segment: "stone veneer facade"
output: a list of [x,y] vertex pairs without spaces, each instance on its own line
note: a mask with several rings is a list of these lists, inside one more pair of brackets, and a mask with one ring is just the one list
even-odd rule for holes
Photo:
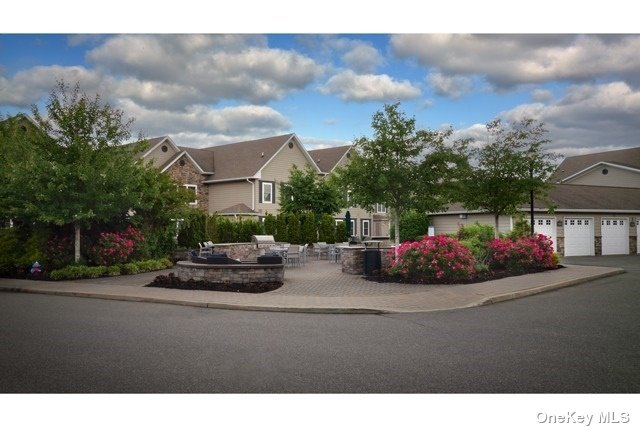
[[190,280],[212,282],[212,283],[235,284],[268,283],[283,283],[284,277],[284,264],[227,264],[223,265],[201,264],[195,263],[188,261],[179,261],[175,266],[177,278],[184,281]]
[[197,206],[193,206],[208,213],[209,199],[209,190],[208,185],[203,184],[204,178],[190,161],[183,157],[168,168],[167,172],[173,179],[183,184],[197,185]]

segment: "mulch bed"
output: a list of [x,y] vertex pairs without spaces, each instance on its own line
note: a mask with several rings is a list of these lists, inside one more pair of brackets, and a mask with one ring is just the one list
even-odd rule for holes
[[[424,285],[439,285],[462,284],[471,284],[517,276],[537,273],[545,271],[549,271],[549,269],[531,269],[533,270],[519,271],[495,270],[477,274],[466,280],[457,279],[453,280],[440,280],[433,278],[419,278],[409,279],[398,276],[393,276],[382,273],[382,274],[366,276],[366,280],[382,283],[398,283]],[[558,265],[557,268],[565,268],[561,265]]]
[[228,292],[247,293],[263,293],[272,291],[281,287],[283,283],[268,283],[254,282],[246,284],[229,284],[190,280],[184,282],[172,273],[168,275],[160,275],[155,278],[154,281],[144,286],[153,287],[189,290],[200,290]]

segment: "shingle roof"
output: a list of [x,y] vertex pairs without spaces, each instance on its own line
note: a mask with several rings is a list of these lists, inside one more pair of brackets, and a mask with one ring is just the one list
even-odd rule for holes
[[214,165],[214,152],[210,150],[179,146],[179,149],[185,151],[189,154],[205,173],[214,173],[215,170]]
[[554,173],[550,178],[550,182],[558,182],[587,168],[601,162],[605,162],[640,169],[640,146],[634,148],[624,149],[569,157],[563,160]]
[[226,208],[222,210],[218,211],[218,213],[223,214],[256,214],[257,212],[248,207],[245,203],[240,203],[227,208]]
[[[550,189],[548,194],[550,199],[557,205],[555,210],[570,210],[574,209],[585,210],[636,210],[640,211],[640,188],[612,187],[580,185],[562,184],[556,184]],[[534,200],[534,207],[539,208],[546,208],[547,206],[538,200]]]
[[[609,210],[613,211],[622,210],[640,211],[640,188],[613,187],[563,184],[554,184],[548,193],[548,197],[555,205],[556,211],[565,211],[578,210],[582,211],[589,210],[604,211]],[[469,212],[459,203],[451,203],[444,212],[434,213],[435,215],[440,214],[463,212]],[[547,203],[535,198],[534,203],[534,209],[548,209]],[[529,210],[529,204],[524,204],[520,209],[525,210]]]
[[307,151],[322,172],[328,173],[332,171],[339,161],[352,147],[350,144],[346,146],[343,146],[312,150]]
[[287,134],[278,136],[223,145],[202,149],[213,153],[214,161],[214,170],[215,174],[212,178],[213,181],[219,180],[241,178],[254,176],[275,154],[282,146],[294,136],[294,134]]

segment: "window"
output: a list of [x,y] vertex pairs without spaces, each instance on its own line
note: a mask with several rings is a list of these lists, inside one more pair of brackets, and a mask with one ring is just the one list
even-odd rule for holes
[[551,226],[552,224],[552,220],[550,219],[546,219],[548,220],[545,220],[547,226]]
[[352,219],[350,220],[351,224],[351,236],[356,236],[357,234],[357,227],[356,229],[357,221],[354,219]]
[[261,182],[261,195],[260,202],[262,203],[266,203],[271,204],[275,203],[274,187],[274,183],[272,182]]
[[167,152],[168,151],[168,147],[165,145],[164,144],[161,148],[162,153],[163,152]]
[[385,205],[383,204],[376,204],[376,213],[386,214],[387,213],[387,209]]
[[362,236],[365,237],[369,237],[370,235],[370,220],[364,220],[363,218],[362,223],[362,230],[361,228]]
[[197,206],[198,202],[197,195],[197,185],[187,184],[185,184],[184,187],[189,190],[194,192],[194,200],[191,202],[189,202],[189,206]]
[[344,220],[340,219],[336,219],[335,221],[335,225],[337,225],[344,222]]

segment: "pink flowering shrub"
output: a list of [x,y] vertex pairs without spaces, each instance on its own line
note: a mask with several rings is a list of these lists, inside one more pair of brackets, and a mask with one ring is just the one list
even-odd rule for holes
[[552,240],[543,234],[535,234],[532,236],[524,236],[514,240],[508,239],[495,239],[489,242],[489,263],[492,268],[498,268],[516,271],[521,271],[539,269],[548,269],[557,268],[557,259],[554,255]]
[[423,282],[428,280],[440,282],[450,282],[454,280],[469,279],[474,273],[474,259],[471,251],[464,246],[457,240],[451,237],[441,235],[437,236],[426,236],[417,242],[406,242],[397,247],[397,253],[392,255],[391,262],[387,268],[387,274],[400,276],[405,279]]
[[145,239],[140,231],[133,227],[129,226],[124,232],[101,232],[92,251],[92,257],[95,264],[102,265],[113,265],[127,262],[136,249],[136,245],[142,242]]

